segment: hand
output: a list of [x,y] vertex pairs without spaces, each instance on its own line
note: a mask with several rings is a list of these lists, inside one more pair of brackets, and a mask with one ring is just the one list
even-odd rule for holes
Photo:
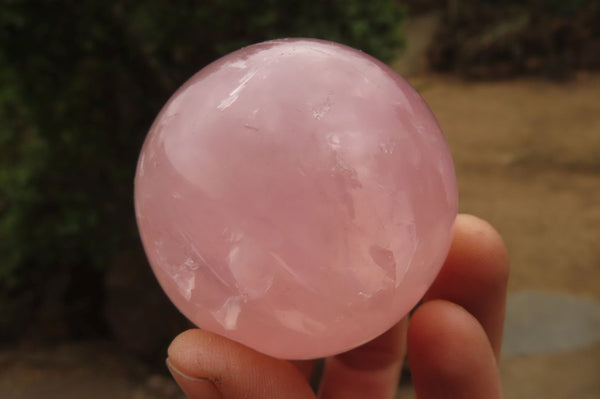
[[[489,224],[473,216],[459,215],[456,221],[453,242],[442,270],[408,323],[405,319],[376,339],[356,349],[327,359],[318,398],[337,399],[394,398],[404,356],[407,352],[416,394],[419,399],[442,398],[486,399],[502,398],[497,364],[501,344],[508,273],[508,259],[502,239]],[[169,348],[167,363],[175,379],[190,399],[222,398],[227,399],[315,399],[307,380],[313,365],[312,361],[292,362],[275,359],[211,333],[195,329],[184,332],[175,339]]]

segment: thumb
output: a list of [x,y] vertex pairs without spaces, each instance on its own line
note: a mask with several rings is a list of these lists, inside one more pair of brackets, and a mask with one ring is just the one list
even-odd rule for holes
[[177,383],[186,395],[189,398],[193,399],[197,398],[208,399],[221,399],[222,395],[218,390],[213,382],[208,379],[189,376],[174,366],[169,358],[166,359],[166,364],[170,372]]
[[193,329],[180,334],[171,344],[168,350],[167,364],[175,379],[189,399],[211,398],[246,399],[315,399],[314,393],[305,377],[299,369],[288,361],[273,358],[253,350],[241,344],[203,330]]

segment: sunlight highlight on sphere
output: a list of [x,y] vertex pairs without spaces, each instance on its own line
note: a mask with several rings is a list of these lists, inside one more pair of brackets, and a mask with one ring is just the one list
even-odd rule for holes
[[294,359],[321,357],[346,351],[376,337],[404,317],[423,295],[439,271],[450,244],[458,199],[453,163],[444,137],[428,106],[409,84],[384,64],[359,51],[331,42],[301,39],[285,39],[256,44],[227,55],[199,71],[172,96],[153,123],[140,154],[135,181],[135,209],[141,237],[153,271],[170,299],[194,324],[275,357]]

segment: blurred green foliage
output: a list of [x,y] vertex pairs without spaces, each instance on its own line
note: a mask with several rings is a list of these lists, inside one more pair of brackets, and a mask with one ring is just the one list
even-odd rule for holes
[[[65,307],[99,302],[85,299],[101,292],[102,272],[118,253],[139,246],[133,213],[132,186],[136,159],[144,136],[154,117],[172,92],[198,69],[225,53],[250,43],[278,37],[294,36],[317,37],[342,42],[361,49],[388,62],[402,45],[402,10],[394,0],[328,0],[324,1],[232,0],[179,1],[151,0],[144,2],[115,1],[111,2],[62,0],[0,0],[0,337],[16,336],[35,315],[35,308],[52,295],[58,294]],[[64,287],[50,294],[47,286]],[[66,310],[77,315],[75,308]],[[96,307],[87,312],[100,312]]]

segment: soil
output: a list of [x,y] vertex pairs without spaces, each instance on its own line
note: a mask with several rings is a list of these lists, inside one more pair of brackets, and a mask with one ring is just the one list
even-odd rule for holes
[[461,211],[476,214],[490,221],[502,234],[507,244],[512,261],[511,290],[532,289],[565,291],[600,299],[600,134],[600,75],[580,74],[575,80],[562,84],[531,80],[470,84],[448,78],[426,78],[415,83],[432,108],[447,136],[455,161],[460,191]]
[[[581,74],[567,83],[554,83],[540,80],[524,79],[507,82],[467,83],[450,78],[427,77],[413,81],[431,106],[447,136],[455,161],[460,192],[460,211],[478,215],[491,222],[504,237],[511,259],[511,276],[509,282],[509,292],[549,292],[592,302],[600,309],[600,103],[600,75]],[[583,349],[549,351],[545,353],[506,356],[501,363],[501,373],[506,398],[545,398],[600,398],[600,337],[596,334],[596,340]],[[538,340],[550,339],[543,329],[532,329]],[[562,337],[572,341],[585,334],[580,333]],[[557,313],[555,323],[570,319]],[[598,325],[589,327],[598,332]]]
[[[510,290],[554,291],[600,301],[600,74],[581,74],[570,81],[561,84],[532,79],[481,83],[467,83],[449,77],[427,76],[411,79],[431,106],[446,134],[455,159],[461,199],[460,211],[479,215],[492,223],[505,238],[512,261]],[[9,399],[60,398],[177,398],[177,388],[166,375],[154,372],[111,342],[88,342],[48,347],[24,347],[0,351],[0,397]],[[507,398],[527,397],[584,398],[600,397],[600,385],[597,378],[600,365],[600,346],[597,342],[584,350],[507,358],[500,364]]]

